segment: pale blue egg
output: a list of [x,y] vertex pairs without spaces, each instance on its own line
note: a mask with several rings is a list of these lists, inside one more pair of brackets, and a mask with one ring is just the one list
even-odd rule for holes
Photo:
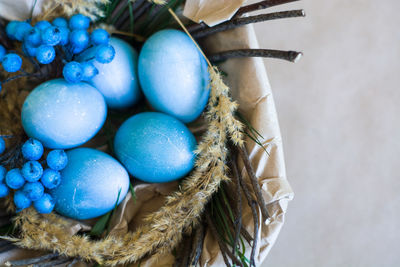
[[67,152],[68,160],[67,167],[61,171],[61,182],[58,187],[50,191],[50,193],[56,202],[55,206],[55,210],[62,215],[71,218],[80,220],[94,218],[102,215],[112,210],[117,202],[120,203],[125,197],[129,188],[129,176],[126,170],[117,160],[105,153],[91,148],[77,148]]
[[[116,109],[120,109],[127,108],[137,103],[141,96],[137,74],[137,66],[138,56],[136,51],[129,44],[122,40],[117,38],[111,38],[109,44],[113,46],[115,50],[115,58],[109,63],[103,64],[96,61],[97,60],[91,60],[99,72],[99,73],[88,82],[98,89],[103,95],[109,108]],[[89,52],[84,58],[91,57],[95,55]],[[80,59],[82,62],[83,58]]]
[[66,149],[78,146],[86,142],[94,136],[101,128],[105,121],[107,113],[107,108],[103,96],[92,86],[86,83],[79,83],[73,84],[69,83],[63,79],[55,79],[43,83],[34,89],[28,96],[23,104],[21,117],[23,127],[28,136],[41,141],[45,147],[53,149]]
[[114,142],[115,153],[117,157],[121,162],[134,177],[147,182],[154,182],[159,183],[172,181],[183,177],[191,171],[194,165],[195,156],[194,151],[196,148],[196,141],[193,135],[183,123],[176,119],[168,115],[156,112],[146,112],[135,115],[123,123],[116,134]]
[[209,75],[206,62],[189,37],[181,31],[168,29],[160,31],[151,36],[145,43],[139,55],[139,78],[142,90],[152,107],[158,111],[171,115],[186,123],[193,121],[200,115],[206,106],[209,95]]

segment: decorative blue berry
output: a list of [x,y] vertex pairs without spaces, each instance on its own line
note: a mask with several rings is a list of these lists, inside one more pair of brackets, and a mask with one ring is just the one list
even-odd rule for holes
[[45,169],[41,178],[41,182],[45,188],[49,189],[53,189],[59,186],[61,182],[61,176],[60,172],[50,169]]
[[54,49],[52,46],[48,45],[41,45],[37,48],[36,53],[36,59],[42,64],[47,64],[51,63],[54,59],[56,54]]
[[11,22],[7,24],[6,29],[6,33],[8,37],[12,40],[16,40],[15,34],[16,32],[17,27],[20,22],[21,21],[11,21]]
[[22,191],[19,190],[15,192],[14,197],[14,203],[17,209],[17,213],[18,212],[31,206],[32,202],[31,201],[26,194]]
[[9,191],[10,191],[8,187],[4,184],[0,184],[0,198],[1,198],[5,197],[9,195]]
[[68,28],[64,27],[59,27],[61,36],[60,45],[64,45],[68,44],[69,40],[69,38],[70,30]]
[[0,166],[0,183],[4,183],[7,171],[5,167],[1,165]]
[[43,196],[44,192],[44,188],[42,184],[39,182],[32,182],[30,183],[26,183],[22,189],[22,190],[27,197],[32,201],[35,201],[39,199]]
[[108,32],[106,30],[102,29],[97,29],[92,32],[90,37],[91,39],[92,44],[97,45],[104,44],[108,44],[110,36]]
[[62,17],[57,17],[59,18],[55,18],[52,22],[53,25],[59,27],[68,27],[68,23],[66,19]]
[[31,138],[27,141],[26,141],[22,147],[22,154],[25,159],[30,160],[39,160],[43,154],[43,150],[44,151],[42,143],[35,139]]
[[32,28],[32,27],[29,23],[25,22],[20,22],[16,27],[15,35],[14,35],[17,40],[22,42],[25,36]]
[[82,80],[87,81],[89,81],[95,76],[99,73],[97,68],[96,68],[92,62],[88,61],[89,62],[82,62],[81,64],[83,71],[83,73]]
[[43,168],[41,164],[37,161],[27,161],[23,166],[21,172],[26,181],[30,182],[34,182],[38,181],[41,177],[43,173]]
[[0,44],[0,63],[2,61],[6,53],[6,49]]
[[0,137],[0,155],[5,151],[6,147],[5,141],[3,137]]
[[42,41],[41,38],[41,31],[37,28],[31,28],[26,34],[24,39],[25,43],[31,46],[36,47],[40,45]]
[[69,38],[70,44],[72,48],[72,52],[76,54],[82,52],[88,45],[90,40],[89,35],[86,30],[73,30],[70,34]]
[[46,28],[41,34],[42,43],[46,45],[54,46],[58,44],[60,42],[61,38],[61,32],[59,28],[55,26],[51,26],[51,27]]
[[80,63],[73,61],[71,61],[65,65],[63,71],[63,75],[65,79],[66,80],[71,83],[76,83],[82,81],[83,71]]
[[6,182],[7,186],[13,189],[18,189],[22,187],[25,183],[25,180],[22,175],[20,170],[18,169],[11,169],[6,175]]
[[69,27],[74,30],[76,29],[85,30],[89,28],[90,22],[90,18],[81,14],[76,14],[71,17],[69,21]]
[[42,214],[46,214],[51,213],[54,208],[55,204],[55,202],[54,200],[49,194],[45,193],[39,200],[35,201],[33,205],[37,212],[41,213]]
[[2,63],[2,65],[5,71],[10,72],[15,72],[20,70],[22,65],[22,60],[20,56],[14,53],[9,53],[4,56]]
[[31,57],[36,57],[37,49],[37,47],[32,46],[27,43],[24,43],[22,47],[23,52],[28,56]]
[[114,59],[115,53],[115,49],[110,45],[100,45],[97,48],[96,55],[96,59],[99,63],[106,64],[104,63],[109,63]]
[[35,24],[35,28],[40,29],[38,30],[42,31],[52,26],[50,22],[46,21],[39,21]]
[[54,170],[59,171],[65,168],[68,163],[68,159],[67,155],[64,150],[53,150],[48,154],[47,159],[47,166]]

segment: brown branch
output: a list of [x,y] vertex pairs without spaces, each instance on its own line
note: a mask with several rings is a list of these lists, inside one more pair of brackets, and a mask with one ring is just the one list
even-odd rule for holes
[[261,208],[261,212],[265,219],[269,217],[268,211],[267,209],[267,205],[262,195],[261,188],[259,184],[252,165],[250,161],[249,156],[245,147],[241,146],[237,148],[242,159],[247,172],[253,187],[253,189],[260,207]]
[[274,50],[266,49],[239,49],[235,50],[230,50],[217,53],[209,55],[207,55],[211,62],[218,62],[223,61],[230,58],[251,57],[261,57],[281,59],[296,63],[303,55],[301,52],[291,51]]
[[203,246],[205,234],[204,226],[203,223],[200,223],[195,232],[195,235],[193,239],[192,250],[192,252],[190,258],[190,266],[196,266],[199,260],[202,253]]
[[189,257],[191,250],[191,245],[193,237],[193,235],[189,235],[191,236],[184,236],[181,243],[179,247],[179,251],[177,253],[175,260],[174,267],[186,267],[188,264]]
[[57,266],[63,264],[64,264],[70,261],[70,259],[68,258],[63,257],[59,257],[55,259],[44,263],[41,263],[33,265],[35,267],[50,267]]
[[193,37],[199,39],[215,33],[232,29],[249,24],[272,20],[285,18],[300,17],[306,16],[304,10],[290,10],[292,11],[273,12],[275,13],[264,14],[253,16],[236,18],[216,26],[207,28],[193,33]]
[[247,13],[264,9],[279,5],[281,5],[293,2],[300,1],[298,0],[266,0],[264,1],[260,1],[260,2],[244,6],[239,9],[235,15],[235,17],[237,17]]
[[242,199],[241,192],[240,183],[238,175],[234,175],[234,183],[236,187],[236,193],[237,197],[236,204],[236,217],[234,222],[235,228],[234,240],[232,248],[232,252],[235,254],[237,244],[239,240],[240,234],[242,227]]
[[208,28],[207,24],[203,23],[205,22],[201,22],[199,23],[195,23],[187,26],[187,30],[192,33],[193,32],[203,29]]
[[20,260],[10,261],[6,262],[6,266],[23,266],[30,265],[53,259],[59,256],[59,254],[57,253],[50,253],[52,254],[48,254],[32,258]]

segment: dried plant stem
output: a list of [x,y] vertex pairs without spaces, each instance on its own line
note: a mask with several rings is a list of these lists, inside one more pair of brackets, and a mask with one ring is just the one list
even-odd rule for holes
[[217,53],[209,55],[208,56],[211,62],[216,62],[223,61],[230,58],[249,57],[261,57],[281,59],[296,63],[302,56],[302,52],[290,51],[275,50],[267,49],[238,49],[234,50],[230,50]]
[[43,255],[36,257],[27,259],[11,261],[5,263],[6,266],[23,266],[30,265],[42,262],[53,259],[59,256],[59,254],[57,253],[53,253],[49,254]]
[[237,148],[242,159],[247,172],[253,187],[253,189],[260,207],[262,215],[263,215],[265,219],[269,218],[268,210],[267,209],[267,205],[262,195],[262,192],[253,168],[249,158],[249,156],[245,147],[241,146]]
[[264,0],[266,1],[261,1],[256,3],[244,6],[239,9],[235,15],[235,17],[242,16],[242,15],[247,13],[264,9],[279,5],[281,5],[293,2],[300,1],[298,0]]
[[266,21],[285,18],[300,17],[306,16],[304,10],[290,10],[292,11],[273,12],[275,13],[264,14],[253,16],[236,18],[216,26],[200,30],[196,32],[192,33],[193,37],[197,39],[205,37],[209,35],[228,30],[236,28],[248,24]]

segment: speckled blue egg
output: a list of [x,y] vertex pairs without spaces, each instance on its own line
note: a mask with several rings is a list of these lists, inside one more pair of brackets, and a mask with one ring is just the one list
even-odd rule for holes
[[195,120],[202,112],[206,106],[209,95],[209,75],[205,60],[197,49],[195,45],[187,35],[181,31],[168,29],[160,31],[151,36],[145,43],[140,53],[138,67],[140,84],[147,99],[154,109],[161,112],[166,113],[177,118],[185,123]]
[[92,86],[86,83],[78,83],[72,84],[67,82],[63,79],[54,79],[46,82],[38,86],[29,94],[24,103],[22,109],[22,124],[27,135],[42,142],[45,147],[53,149],[69,149],[80,145],[86,142],[94,136],[100,129],[105,121],[107,113],[107,108],[103,96]]
[[[109,44],[112,45],[115,50],[115,57],[110,63],[102,64],[93,59],[93,63],[100,73],[95,76],[88,82],[98,89],[103,95],[109,108],[116,109],[120,109],[127,108],[137,103],[141,95],[137,73],[137,65],[138,57],[137,53],[129,44],[122,40],[117,38],[111,38]],[[93,56],[89,51],[88,55]]]
[[[71,218],[80,220],[94,218],[102,215],[113,209],[118,199],[119,203],[125,198],[129,188],[129,176],[126,170],[117,160],[105,153],[91,148],[76,148],[67,152],[69,161],[65,169],[61,170],[61,175],[62,179],[60,185],[56,188],[49,191],[55,202],[55,210],[64,216]],[[120,190],[119,199],[117,198]]]
[[194,165],[195,156],[194,151],[196,148],[196,141],[193,135],[183,123],[176,119],[168,115],[156,112],[146,112],[135,115],[123,123],[116,134],[114,142],[115,153],[117,157],[127,169],[134,177],[146,182],[152,182],[159,183],[172,181],[183,177],[191,171]]

